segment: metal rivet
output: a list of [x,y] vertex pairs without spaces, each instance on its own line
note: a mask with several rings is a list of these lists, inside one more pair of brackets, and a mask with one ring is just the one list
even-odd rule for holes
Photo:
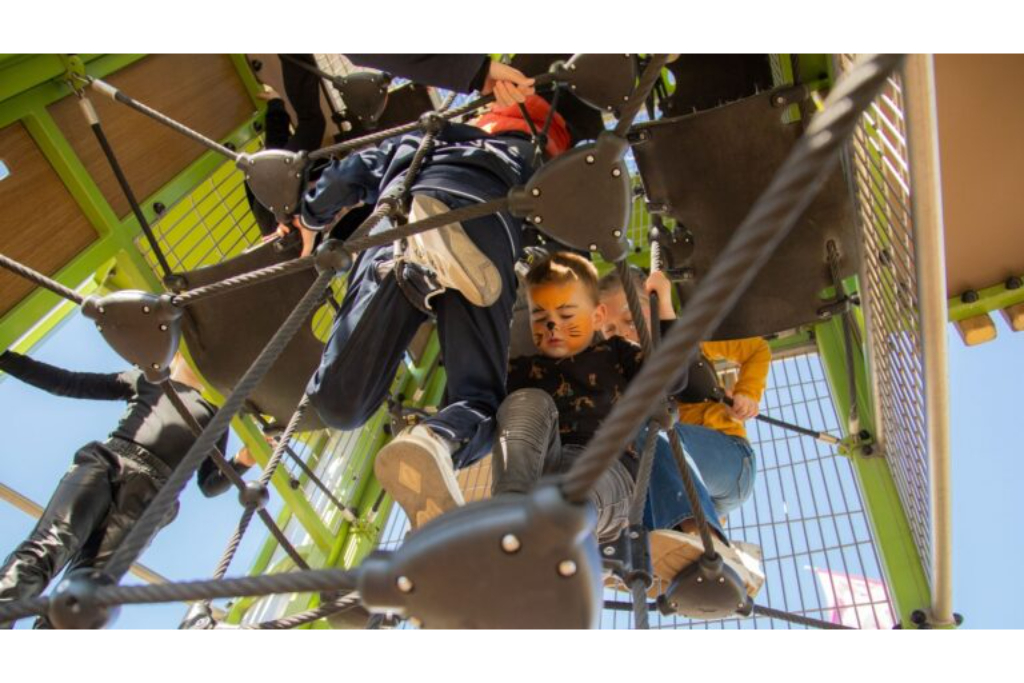
[[577,67],[576,64],[573,63],[568,65],[569,70],[574,71],[578,68]]
[[103,329],[101,325],[97,324],[96,327],[97,330],[101,332],[102,332],[102,328]]
[[673,602],[669,604],[674,610],[677,609],[678,609],[678,602]]
[[541,190],[538,188],[534,188],[531,192],[532,196],[537,197],[541,196]]
[[576,574],[577,570],[577,566],[575,562],[571,560],[564,560],[558,564],[558,573],[564,577],[570,577]]
[[622,231],[617,229],[613,231],[613,233],[614,237],[619,238],[622,236]]
[[533,222],[536,224],[540,224],[542,221],[542,216],[538,215],[534,217]]
[[501,538],[501,548],[507,553],[511,554],[516,552],[521,548],[521,544],[518,538],[512,534],[507,534]]
[[597,244],[590,244],[589,246],[589,250],[592,251],[596,251],[599,249],[598,248]]
[[607,111],[611,112],[613,111],[613,107],[610,105],[609,104],[606,108]]
[[148,306],[143,306],[142,310],[144,314],[148,314],[151,312],[151,308],[147,305]]
[[100,314],[104,314],[105,313],[105,309],[102,307],[98,307],[98,309],[97,309]]
[[703,581],[703,577],[698,576],[696,579],[697,584],[698,583],[702,583]]
[[[639,538],[639,533],[635,531],[631,531],[629,535],[631,539],[635,540]],[[596,247],[596,244],[592,246]]]
[[162,331],[166,331],[168,330],[168,326],[165,324],[161,324],[160,323],[159,328]]
[[408,577],[404,576],[397,577],[396,584],[398,590],[404,593],[409,593],[413,591],[414,585],[412,581]]
[[623,101],[626,102],[628,102],[630,98],[629,97],[628,95],[624,95],[623,97]]
[[297,178],[301,178],[302,176],[302,174],[300,173],[296,173],[295,177]]
[[154,363],[150,366],[154,369],[160,370],[160,365],[156,363]]
[[589,154],[585,156],[585,160],[587,164],[591,164],[595,163],[595,159],[594,155]]
[[286,157],[285,159],[285,163],[286,165],[290,165],[292,163],[292,159],[290,157]]
[[275,210],[276,209],[272,206],[269,206],[268,209],[270,212],[274,212]]
[[249,161],[250,166],[254,166],[256,162],[254,158],[250,158]]
[[408,622],[412,627],[417,628],[422,628],[423,623],[420,619],[413,617],[408,618]]
[[617,177],[621,176],[621,170],[618,168],[613,168],[612,171],[612,175],[613,177]]
[[612,546],[608,546],[603,549],[603,554],[607,556],[613,556],[615,553],[615,548]]
[[738,609],[742,610],[743,609],[746,607],[745,603],[741,603],[738,603]]
[[725,582],[725,577],[723,576],[719,578],[718,581],[720,584],[724,584]]

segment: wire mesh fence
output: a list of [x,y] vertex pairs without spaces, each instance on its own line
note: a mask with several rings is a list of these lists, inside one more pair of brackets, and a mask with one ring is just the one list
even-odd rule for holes
[[[853,188],[862,243],[862,268],[861,279],[868,333],[873,395],[879,444],[893,475],[926,576],[931,576],[931,544],[928,461],[925,441],[926,425],[922,344],[911,203],[911,190],[901,76],[894,73],[883,92],[864,115],[847,153],[847,173]],[[841,55],[837,62],[842,71],[852,68],[853,56]]]

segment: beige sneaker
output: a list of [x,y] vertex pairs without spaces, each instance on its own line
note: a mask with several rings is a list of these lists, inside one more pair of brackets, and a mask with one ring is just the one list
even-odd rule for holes
[[[500,274],[489,258],[481,252],[466,234],[461,224],[456,222],[445,226],[409,237],[401,258],[433,271],[440,285],[460,292],[473,304],[480,307],[487,307],[494,303],[501,293],[502,285]],[[414,222],[449,211],[448,207],[438,199],[424,195],[414,195],[410,211],[409,222]]]
[[[650,535],[652,562],[655,577],[661,581],[663,589],[667,589],[677,575],[697,561],[703,552],[703,548],[699,534],[671,530],[655,530]],[[735,541],[729,546],[713,535],[714,548],[723,558],[724,562],[734,570],[744,582],[748,594],[751,598],[755,597],[763,585],[765,578],[760,565],[761,551],[756,545]]]
[[403,431],[378,452],[374,465],[374,473],[384,489],[403,509],[409,518],[411,527],[416,529],[445,512],[463,505],[464,500],[454,473],[451,451],[445,442],[426,426],[416,425]]

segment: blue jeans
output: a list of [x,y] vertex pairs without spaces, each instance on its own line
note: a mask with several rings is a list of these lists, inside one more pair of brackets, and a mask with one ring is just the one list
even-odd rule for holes
[[[504,213],[463,222],[464,231],[480,250],[490,258],[502,277],[502,291],[497,301],[485,309],[472,304],[456,291],[448,291],[432,299],[447,380],[446,401],[440,412],[423,422],[436,432],[464,446],[455,456],[456,468],[469,465],[490,451],[494,430],[494,416],[505,395],[511,317],[517,286],[513,260],[520,247],[520,225]],[[380,279],[376,265],[393,257],[392,245],[366,250],[357,259],[319,367],[307,389],[311,402],[326,425],[338,429],[354,429],[363,425],[384,401],[407,347],[427,315],[412,305],[401,291],[393,274]],[[473,203],[468,197],[490,199],[504,194],[505,188],[485,175],[460,195],[417,187],[415,193],[435,196],[453,209]],[[372,233],[391,227],[384,220]]]
[[[753,450],[747,440],[695,425],[680,423],[674,427],[681,440],[697,487],[702,509],[712,526],[725,536],[718,519],[740,506],[751,495],[756,471],[756,462]],[[685,492],[681,474],[676,464],[667,435],[659,434],[657,442],[648,499],[645,511],[645,525],[651,529],[674,529],[682,522],[693,517],[693,512]],[[637,438],[637,447],[641,449],[646,429]]]

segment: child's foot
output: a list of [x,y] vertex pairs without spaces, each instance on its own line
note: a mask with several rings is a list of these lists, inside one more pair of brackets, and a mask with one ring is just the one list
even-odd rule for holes
[[[657,530],[650,533],[651,555],[655,577],[663,583],[662,588],[666,589],[678,574],[696,562],[704,551],[699,534],[672,530]],[[748,595],[752,598],[756,596],[764,582],[764,575],[760,567],[760,549],[752,544],[737,542],[727,545],[713,535],[714,548],[722,557],[724,562],[734,570],[744,582]]]
[[[501,293],[502,285],[500,274],[489,258],[481,252],[467,235],[461,225],[456,222],[437,229],[418,234],[408,238],[404,258],[432,270],[441,286],[461,292],[475,306],[486,307],[494,303]],[[449,211],[448,207],[438,199],[424,195],[414,195],[409,220],[413,222]]]
[[405,511],[414,530],[445,512],[463,505],[464,501],[455,476],[452,461],[452,448],[429,428],[421,424],[405,430],[379,451],[374,464],[375,474],[383,487]]

